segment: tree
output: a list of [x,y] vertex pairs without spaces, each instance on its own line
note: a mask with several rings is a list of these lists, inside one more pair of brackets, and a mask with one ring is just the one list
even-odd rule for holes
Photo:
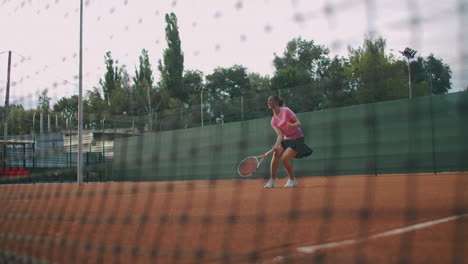
[[123,119],[124,112],[125,113],[131,113],[131,109],[132,103],[134,103],[135,102],[131,95],[126,90],[122,89],[115,90],[110,102],[109,111],[109,112],[114,119]]
[[203,75],[202,71],[194,70],[188,70],[184,72],[183,81],[184,91],[188,94],[189,98],[188,97],[189,111],[187,117],[187,126],[192,127],[201,125],[201,111],[204,111],[203,117],[207,116],[205,107],[201,105],[201,94],[204,88]]
[[286,48],[281,57],[274,54],[274,59],[273,63],[276,69],[275,75],[280,71],[289,68],[301,69],[307,73],[311,79],[319,79],[323,74],[324,66],[328,64],[329,60],[328,58],[329,50],[323,46],[315,45],[313,40],[308,41],[304,40],[300,37],[298,37],[288,42]]
[[50,109],[50,103],[51,99],[48,95],[48,91],[49,90],[45,89],[40,93],[38,101],[38,108],[44,113],[48,113]]
[[152,112],[151,94],[154,93],[153,84],[154,81],[148,54],[147,50],[143,49],[140,57],[139,58],[139,68],[135,70],[135,76],[133,79],[134,86],[133,90],[133,94],[136,102],[136,106],[134,110],[136,114],[144,113],[148,114]]
[[317,82],[323,78],[327,66],[330,62],[328,56],[329,50],[323,46],[315,45],[313,40],[308,41],[298,37],[288,42],[286,48],[281,57],[276,55],[273,62],[276,69],[273,77],[271,80],[271,88],[276,91],[284,99],[288,106],[292,107],[296,112],[300,111],[317,110],[321,108],[322,100],[320,86]]
[[87,91],[87,95],[85,100],[83,102],[83,111],[85,115],[84,119],[91,121],[100,120],[105,117],[108,117],[109,115],[107,103],[108,102],[104,101],[98,89],[99,88],[93,87],[95,88],[91,91]]
[[201,71],[197,70],[188,70],[184,72],[183,79],[183,87],[184,93],[188,94],[189,96],[194,95],[199,95],[200,91],[200,90],[204,88],[203,78],[203,74]]
[[250,89],[250,82],[245,67],[240,65],[235,65],[229,68],[216,68],[213,73],[206,76],[206,88],[209,92],[209,96],[208,100],[211,104],[211,112],[214,117],[221,118],[226,121],[236,121],[241,120],[242,116],[241,107],[241,96],[248,93]]
[[69,98],[63,97],[53,106],[54,112],[59,113],[61,114],[59,115],[65,119],[74,119],[77,117],[78,107],[78,97],[77,95],[73,95]]
[[336,56],[336,57],[331,60],[331,62],[328,66],[321,81],[322,85],[322,89],[324,98],[323,104],[323,108],[331,108],[351,105],[355,103],[355,90],[351,88],[348,78],[346,74],[346,67],[349,67],[349,62],[344,58],[340,58]]
[[[411,92],[412,97],[423,96],[430,95],[429,73],[425,68],[425,62],[423,57],[418,57],[410,62],[411,70],[411,78],[412,86]],[[406,75],[408,72],[406,69]]]
[[[9,106],[9,116],[8,125],[9,135],[16,135],[29,134],[33,128],[32,121],[35,110],[25,110],[21,104],[13,104]],[[0,112],[2,120],[6,117],[4,116],[5,112],[4,106],[0,106]],[[4,130],[4,122],[0,122],[0,130]]]
[[105,61],[107,72],[105,73],[104,80],[100,79],[99,82],[103,90],[104,99],[110,106],[111,99],[114,92],[122,87],[122,78],[121,69],[117,66],[114,67],[114,60],[112,59],[112,55],[110,51],[108,51],[105,56]]
[[148,123],[151,129],[153,125],[152,117],[156,110],[155,103],[158,103],[155,99],[156,90],[153,88],[153,84],[154,80],[150,62],[149,61],[149,56],[147,50],[143,49],[140,57],[139,58],[139,68],[135,72],[135,76],[133,79],[134,83],[133,96],[135,100],[136,104],[134,108],[135,114],[140,114],[145,113],[148,117]]
[[168,96],[176,98],[183,102],[187,102],[188,96],[183,90],[183,86],[184,56],[182,51],[177,22],[177,16],[173,13],[165,14],[166,26],[166,35],[167,47],[163,53],[163,61],[159,60],[158,63],[158,68],[161,74],[161,87],[168,95]]
[[427,58],[423,63],[426,76],[429,76],[429,83],[432,87],[432,94],[443,94],[447,93],[452,88],[451,85],[452,85],[450,80],[452,76],[452,72],[449,65],[443,63],[442,59],[438,59],[432,54],[427,57]]
[[384,54],[386,43],[384,39],[380,37],[374,39],[367,37],[364,40],[364,46],[357,49],[348,48],[350,54],[349,59],[350,62],[346,69],[347,77],[350,81],[350,85],[355,91],[357,103],[370,103],[407,97],[408,93],[407,77],[405,78],[404,68],[400,67],[402,66],[398,61],[394,66]]
[[260,92],[265,92],[269,93],[271,88],[271,81],[269,76],[268,75],[264,76],[259,75],[261,74],[255,73],[249,73],[248,76],[250,84],[251,90],[251,91]]
[[[291,66],[284,67],[277,69],[271,81],[271,85],[272,89],[283,95],[286,93],[286,89],[290,88],[294,88],[299,86],[303,86],[311,83],[312,79],[309,73],[304,69],[290,65]],[[285,91],[279,91],[283,89]]]
[[[436,59],[432,53],[428,58],[418,57],[410,62],[411,68],[412,96],[414,97],[419,96],[426,96],[431,94],[431,86],[432,88],[432,94],[446,94],[451,88],[451,70],[449,66],[443,63],[441,59]],[[395,62],[402,69],[404,69],[405,76],[401,76],[400,80],[406,79],[407,83],[409,76],[408,77],[407,61],[402,60]],[[405,85],[409,88],[408,84]]]
[[250,84],[250,90],[244,93],[243,103],[244,113],[244,120],[246,120],[264,117],[266,115],[270,113],[266,105],[267,98],[274,93],[271,88],[271,80],[268,75],[262,76],[257,73],[249,73],[248,76]]
[[240,98],[240,96],[250,90],[250,81],[247,74],[245,67],[240,65],[235,65],[229,68],[216,68],[213,73],[206,76],[206,88],[210,93],[213,99],[224,100],[230,101],[234,98]]
[[122,65],[120,69],[121,75],[122,84],[122,88],[125,90],[130,90],[131,88],[131,83],[132,79],[129,74],[127,70],[126,65]]

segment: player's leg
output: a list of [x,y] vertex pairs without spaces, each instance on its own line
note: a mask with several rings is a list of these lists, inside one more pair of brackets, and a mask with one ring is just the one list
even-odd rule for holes
[[283,153],[282,157],[281,155],[281,160],[286,170],[289,177],[288,181],[284,187],[293,187],[297,185],[297,181],[296,181],[294,169],[292,165],[291,160],[293,158],[297,155],[297,151],[291,148],[287,148]]
[[270,170],[270,178],[275,179],[276,179],[276,175],[278,170],[281,159],[282,156],[285,150],[284,149],[282,146],[280,146],[273,152],[273,156],[271,161]]
[[270,178],[268,182],[264,185],[264,188],[274,188],[275,186],[275,182],[277,170],[278,170],[281,157],[284,151],[284,147],[280,146],[273,152],[273,155],[270,166]]

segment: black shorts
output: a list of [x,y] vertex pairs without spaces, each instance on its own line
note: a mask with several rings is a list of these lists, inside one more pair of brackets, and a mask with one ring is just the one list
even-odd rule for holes
[[304,137],[300,138],[283,140],[281,144],[284,149],[290,148],[295,150],[298,152],[295,158],[301,158],[306,157],[312,154],[313,150],[308,147],[304,142]]

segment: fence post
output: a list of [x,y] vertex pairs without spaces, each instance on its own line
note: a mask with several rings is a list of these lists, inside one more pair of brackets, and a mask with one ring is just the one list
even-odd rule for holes
[[244,118],[244,113],[243,108],[244,110],[243,101],[243,96],[241,96],[241,119],[243,122]]
[[72,122],[69,122],[69,167],[73,166],[72,165],[72,153],[71,149],[72,145],[72,138],[71,129],[71,125],[70,123]]
[[40,115],[40,134],[43,134],[44,133],[43,128],[43,113],[41,110]]
[[105,120],[103,120],[102,123],[103,127],[103,131],[101,139],[102,141],[102,149],[103,165],[103,175],[105,175],[105,170],[106,172],[105,168],[106,164],[104,163],[106,163],[105,156],[105,145],[104,128]]
[[47,113],[47,133],[51,133],[52,132],[51,129],[51,124],[50,113]]
[[36,140],[36,136],[34,136],[33,139],[33,157],[32,155],[33,159],[33,162],[32,167],[35,168],[35,150]]

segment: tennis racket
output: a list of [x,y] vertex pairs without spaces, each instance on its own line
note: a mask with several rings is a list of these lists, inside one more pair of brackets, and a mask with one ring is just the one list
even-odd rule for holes
[[238,168],[238,172],[241,177],[248,177],[253,175],[264,159],[272,153],[273,153],[274,149],[271,149],[271,150],[264,154],[259,156],[251,156],[246,158],[239,163]]

